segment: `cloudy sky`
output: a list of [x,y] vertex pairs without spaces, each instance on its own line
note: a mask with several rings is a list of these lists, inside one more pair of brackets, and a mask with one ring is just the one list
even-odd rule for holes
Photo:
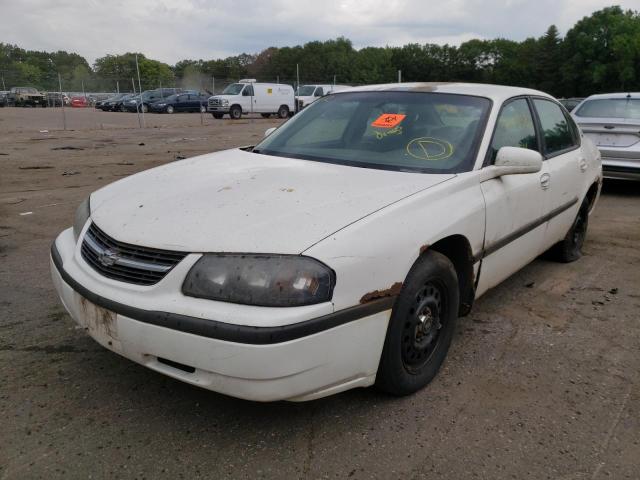
[[402,45],[410,42],[458,44],[468,39],[503,37],[516,40],[542,35],[550,24],[556,24],[563,34],[579,19],[603,7],[616,3],[626,9],[640,10],[640,0],[339,0],[0,0],[0,42],[15,44],[30,49],[51,51],[60,49],[79,53],[92,62],[102,55],[137,51],[171,64],[184,58],[201,59],[219,58],[244,52],[256,53],[270,46],[296,45],[312,40],[324,40],[344,36],[352,40],[356,48],[367,46]]

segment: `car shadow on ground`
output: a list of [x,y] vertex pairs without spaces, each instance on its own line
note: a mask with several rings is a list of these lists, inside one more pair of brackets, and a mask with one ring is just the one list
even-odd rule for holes
[[601,194],[606,195],[631,196],[640,196],[640,181],[622,180],[604,179]]

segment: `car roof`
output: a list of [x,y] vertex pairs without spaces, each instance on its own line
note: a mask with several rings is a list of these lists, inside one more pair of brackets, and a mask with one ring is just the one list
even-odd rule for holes
[[607,99],[630,98],[640,98],[640,92],[626,92],[624,93],[612,93],[598,94],[592,95],[586,98],[586,100],[601,99]]
[[375,91],[397,91],[420,92],[432,92],[471,95],[486,97],[500,103],[512,97],[523,95],[531,95],[547,97],[552,99],[553,97],[541,91],[526,88],[487,84],[450,82],[418,82],[414,83],[395,83],[354,87],[343,90],[339,93]]

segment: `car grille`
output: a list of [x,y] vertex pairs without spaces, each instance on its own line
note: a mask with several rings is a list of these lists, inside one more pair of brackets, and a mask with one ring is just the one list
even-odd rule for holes
[[208,101],[208,105],[211,106],[222,106],[222,102],[220,99],[214,98],[210,98]]
[[128,283],[140,285],[152,285],[158,282],[188,254],[186,253],[163,250],[137,246],[120,242],[109,236],[92,223],[85,234],[81,248],[82,257],[91,267],[106,277]]

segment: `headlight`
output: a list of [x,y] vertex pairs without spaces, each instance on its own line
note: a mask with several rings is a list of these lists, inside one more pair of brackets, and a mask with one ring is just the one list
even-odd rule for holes
[[183,295],[227,302],[268,307],[289,307],[315,304],[331,300],[336,275],[330,268],[313,258],[295,255],[229,254],[205,254],[190,270],[182,286]]
[[90,217],[90,197],[87,197],[78,207],[75,213],[74,221],[73,226],[73,231],[76,243],[87,221]]
[[222,105],[227,106],[229,105],[229,101],[227,100],[222,100]]

